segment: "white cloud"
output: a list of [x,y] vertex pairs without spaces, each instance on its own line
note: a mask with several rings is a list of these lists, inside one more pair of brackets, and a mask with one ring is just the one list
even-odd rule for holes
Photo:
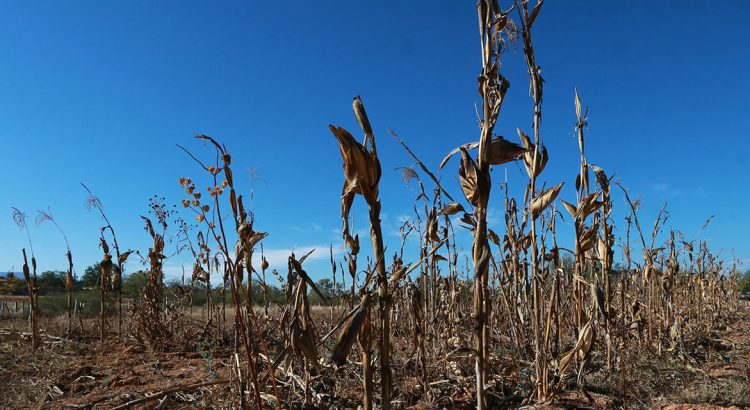
[[[297,246],[293,248],[265,248],[263,253],[270,266],[278,268],[287,265],[288,258],[293,251],[296,257],[301,257],[314,249],[315,250],[306,260],[306,262],[311,262],[325,260],[327,261],[330,257],[329,249],[331,244],[316,244],[314,245]],[[343,254],[343,248],[341,243],[333,244],[333,251],[334,259]],[[259,258],[260,252],[256,250],[256,254]]]
[[683,191],[681,189],[672,187],[669,183],[658,183],[652,185],[652,189],[656,192],[664,196],[668,196],[673,197],[682,195]]

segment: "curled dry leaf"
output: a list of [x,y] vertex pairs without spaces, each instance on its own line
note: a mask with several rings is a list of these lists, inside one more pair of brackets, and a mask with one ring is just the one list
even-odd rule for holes
[[357,255],[359,252],[360,247],[359,244],[359,238],[357,233],[354,237],[353,237],[348,234],[346,236],[346,244],[349,249],[349,252],[353,255]]
[[465,211],[462,205],[458,203],[454,202],[455,203],[450,203],[444,206],[437,214],[440,215],[453,215],[459,212],[463,212]]
[[552,203],[559,193],[564,183],[561,183],[556,186],[548,189],[532,200],[531,206],[532,218],[536,219],[548,206]]
[[[491,140],[489,147],[489,152],[488,159],[490,165],[501,165],[515,160],[528,152],[528,149],[517,144],[507,140],[501,136],[498,137]],[[477,149],[479,146],[479,142],[472,142],[460,146],[451,151],[442,161],[438,169],[442,169],[446,165],[450,158],[462,150]]]
[[426,225],[426,231],[425,233],[426,237],[429,241],[436,242],[440,240],[438,234],[438,225],[437,220],[433,210],[428,217]]
[[488,229],[488,237],[495,245],[500,246],[500,239],[498,235],[491,229]]
[[575,218],[577,214],[577,207],[574,205],[570,203],[563,200],[561,200],[562,203],[565,208],[572,217]]
[[607,317],[607,313],[605,307],[605,296],[603,290],[597,285],[593,283],[590,283],[590,289],[592,296],[592,301],[594,301],[599,310],[604,317]]
[[118,265],[121,265],[126,262],[132,251],[128,251],[126,252],[121,254],[118,259]]
[[447,258],[439,254],[434,254],[433,259],[435,261],[447,261]]
[[563,375],[569,366],[576,354],[578,354],[579,358],[583,358],[589,355],[596,338],[596,333],[591,321],[589,321],[581,330],[576,344],[573,349],[567,352],[559,362],[558,371],[559,375]]
[[394,288],[396,287],[398,283],[406,274],[410,267],[409,263],[400,267],[392,273],[391,277],[389,279],[389,287]]
[[329,128],[334,135],[338,142],[343,162],[343,167],[345,179],[342,191],[341,206],[341,214],[344,224],[344,236],[348,235],[348,218],[355,194],[362,194],[369,205],[377,202],[379,181],[381,176],[381,167],[374,149],[374,138],[372,142],[373,149],[369,151],[361,144],[344,128],[329,125]]
[[316,285],[312,280],[307,273],[302,267],[300,262],[295,259],[292,255],[289,259],[298,275],[305,281],[321,299],[327,303],[329,303],[328,299],[323,295]]
[[476,222],[473,216],[465,212],[464,212],[461,218],[459,218],[459,221],[467,225],[469,225],[472,230],[477,226]]
[[365,294],[362,299],[359,306],[354,314],[348,320],[342,329],[338,337],[331,356],[331,362],[339,366],[344,365],[359,332],[365,320],[367,314],[369,302],[369,294]]
[[598,223],[590,227],[584,231],[579,239],[579,250],[582,252],[586,252],[591,249],[592,249],[596,242],[599,226]]
[[473,206],[477,206],[481,202],[485,204],[489,194],[489,183],[487,175],[480,170],[474,161],[465,149],[461,148],[461,163],[459,169],[459,177],[462,190],[466,198]]
[[[543,144],[540,151],[528,136],[519,129],[517,129],[518,134],[524,146],[525,152],[523,156],[524,161],[527,172],[530,178],[535,178],[539,176],[546,166],[549,158],[547,149]],[[537,152],[535,165],[534,160],[535,151]]]
[[293,350],[301,355],[311,364],[316,368],[320,368],[317,351],[315,337],[314,333],[311,329],[305,328],[304,323],[301,322],[298,317],[295,317],[290,324],[291,330],[291,342]]
[[597,201],[601,193],[599,192],[595,192],[588,195],[583,198],[582,199],[577,207],[577,211],[576,216],[580,221],[584,221],[588,216],[594,212],[603,205],[603,201]]

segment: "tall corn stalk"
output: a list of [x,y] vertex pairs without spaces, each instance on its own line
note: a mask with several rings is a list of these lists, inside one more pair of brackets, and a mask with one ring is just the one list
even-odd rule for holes
[[66,273],[65,284],[67,295],[67,302],[66,306],[68,322],[68,327],[67,331],[69,336],[71,329],[72,305],[73,272],[73,264],[72,255],[69,242],[65,234],[53,217],[49,208],[47,212],[37,210],[38,214],[35,220],[37,225],[39,225],[46,221],[51,221],[63,238],[66,246],[66,257],[68,261],[68,269]]
[[[533,99],[533,123],[534,137],[533,152],[525,155],[530,181],[527,194],[532,208],[535,203],[539,203],[545,207],[550,204],[559,191],[560,185],[536,198],[536,178],[542,172],[547,160],[546,149],[541,145],[540,130],[543,81],[541,77],[541,67],[537,65],[532,43],[531,28],[541,9],[544,0],[539,0],[534,8],[529,12],[528,3],[524,2],[518,11],[521,22],[521,27],[523,42],[523,49],[530,81],[531,94]],[[544,302],[542,298],[542,272],[539,266],[537,235],[537,218],[542,210],[531,209],[531,265],[533,304],[535,360],[536,388],[537,401],[542,402],[546,400],[547,389],[546,354],[547,349],[542,340],[542,319],[541,315],[544,308]],[[523,138],[523,134],[519,132],[526,148],[532,148],[527,138]],[[545,198],[549,191],[549,198]]]
[[37,270],[37,264],[34,255],[32,242],[26,221],[26,214],[21,211],[18,208],[12,207],[12,216],[15,223],[26,232],[27,237],[31,254],[31,269],[29,268],[26,249],[22,249],[22,253],[24,261],[23,268],[23,272],[27,287],[27,294],[29,298],[31,318],[32,350],[35,351],[41,346],[41,339],[39,335],[38,289],[36,268]]
[[[115,231],[107,217],[102,204],[99,198],[93,195],[91,191],[85,184],[81,183],[82,187],[86,190],[87,194],[86,204],[89,211],[93,208],[97,209],[106,224],[100,230],[100,242],[103,246],[106,245],[104,237],[104,232],[108,230],[111,234],[117,263],[113,264],[110,255],[108,260],[102,262],[115,274],[111,278],[107,274],[107,279],[112,281],[112,287],[117,290],[118,308],[118,333],[122,338],[122,311],[121,282],[122,274],[124,271],[124,264],[131,253],[130,250],[121,254]],[[101,318],[104,325],[104,318],[103,307],[105,302],[103,298],[101,302],[102,306]],[[108,247],[105,253],[105,259],[109,253]],[[102,294],[106,293],[106,289],[102,289]],[[100,331],[104,332],[103,327]]]
[[485,384],[487,376],[489,344],[487,318],[489,301],[488,286],[490,250],[487,238],[487,209],[491,186],[490,167],[490,146],[492,139],[492,133],[499,116],[500,109],[509,85],[508,81],[500,74],[501,33],[508,21],[507,14],[498,9],[496,1],[480,0],[477,4],[482,60],[482,69],[479,79],[479,92],[482,99],[481,126],[477,160],[476,164],[465,150],[461,150],[462,158],[459,173],[462,189],[469,202],[475,206],[474,215],[476,219],[472,253],[474,268],[473,318],[474,322],[476,392],[477,409],[482,410],[486,408]]
[[[344,164],[345,183],[342,192],[342,218],[344,223],[343,234],[345,242],[351,241],[349,229],[348,217],[355,195],[360,194],[364,197],[369,207],[370,233],[375,263],[375,269],[378,286],[379,320],[379,335],[378,344],[380,356],[381,386],[381,407],[386,410],[390,408],[391,394],[390,341],[390,302],[388,290],[388,281],[384,261],[384,249],[380,217],[381,202],[378,198],[378,193],[381,170],[376,148],[374,135],[363,104],[359,96],[353,99],[354,114],[365,135],[365,143],[360,145],[348,131],[340,127],[329,125],[331,131],[337,139]],[[369,149],[365,148],[369,141]]]

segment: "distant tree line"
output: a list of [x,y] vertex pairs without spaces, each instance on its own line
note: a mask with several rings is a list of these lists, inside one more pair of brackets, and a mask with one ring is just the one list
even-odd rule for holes
[[[189,283],[184,284],[177,279],[164,284],[167,296],[176,299],[183,299],[190,298],[195,305],[201,305],[206,303],[207,297],[206,289],[203,283],[197,282],[191,287]],[[38,276],[37,283],[39,290],[39,295],[56,295],[66,292],[65,279],[66,273],[62,271],[45,271]],[[252,286],[254,303],[259,304],[265,303],[276,304],[286,303],[285,290],[269,284],[265,289],[259,281],[253,280]],[[122,282],[122,296],[128,298],[138,299],[148,279],[148,271],[137,271],[130,274],[124,274]],[[74,274],[73,291],[79,293],[91,290],[98,289],[101,272],[101,268],[97,262],[86,268],[81,278]],[[25,279],[9,271],[4,280],[0,280],[0,295],[26,295],[27,289]],[[341,293],[345,293],[340,284],[333,285],[332,280],[325,278],[317,281],[317,287],[329,302],[334,302]],[[214,283],[210,292],[213,302],[220,303],[223,299],[221,286]],[[308,300],[311,304],[318,305],[326,304],[317,294],[311,292]],[[227,302],[232,299],[227,288],[226,293]]]

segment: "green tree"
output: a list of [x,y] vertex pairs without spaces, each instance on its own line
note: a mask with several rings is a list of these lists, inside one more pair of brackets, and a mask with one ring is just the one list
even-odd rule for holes
[[[325,278],[315,283],[322,294],[330,303],[334,301],[335,296],[342,291],[341,285],[337,283],[335,287],[331,279]],[[315,304],[325,304],[326,302],[322,300],[315,292],[308,288],[308,296],[310,303]]]
[[82,278],[82,284],[84,288],[94,288],[98,285],[101,274],[101,268],[98,262],[87,267]]
[[145,286],[148,280],[148,273],[144,271],[139,271],[132,274],[125,276],[122,282],[122,294],[131,297],[135,297],[139,295]]
[[44,292],[48,292],[61,291],[65,289],[65,281],[66,273],[57,271],[44,271],[40,276],[38,282],[40,289]]
[[741,295],[742,294],[750,294],[750,269],[748,269],[741,277],[739,280],[739,285]]
[[15,295],[21,295],[25,294],[26,290],[26,283],[11,273],[9,273],[5,280],[0,280],[0,294]]

